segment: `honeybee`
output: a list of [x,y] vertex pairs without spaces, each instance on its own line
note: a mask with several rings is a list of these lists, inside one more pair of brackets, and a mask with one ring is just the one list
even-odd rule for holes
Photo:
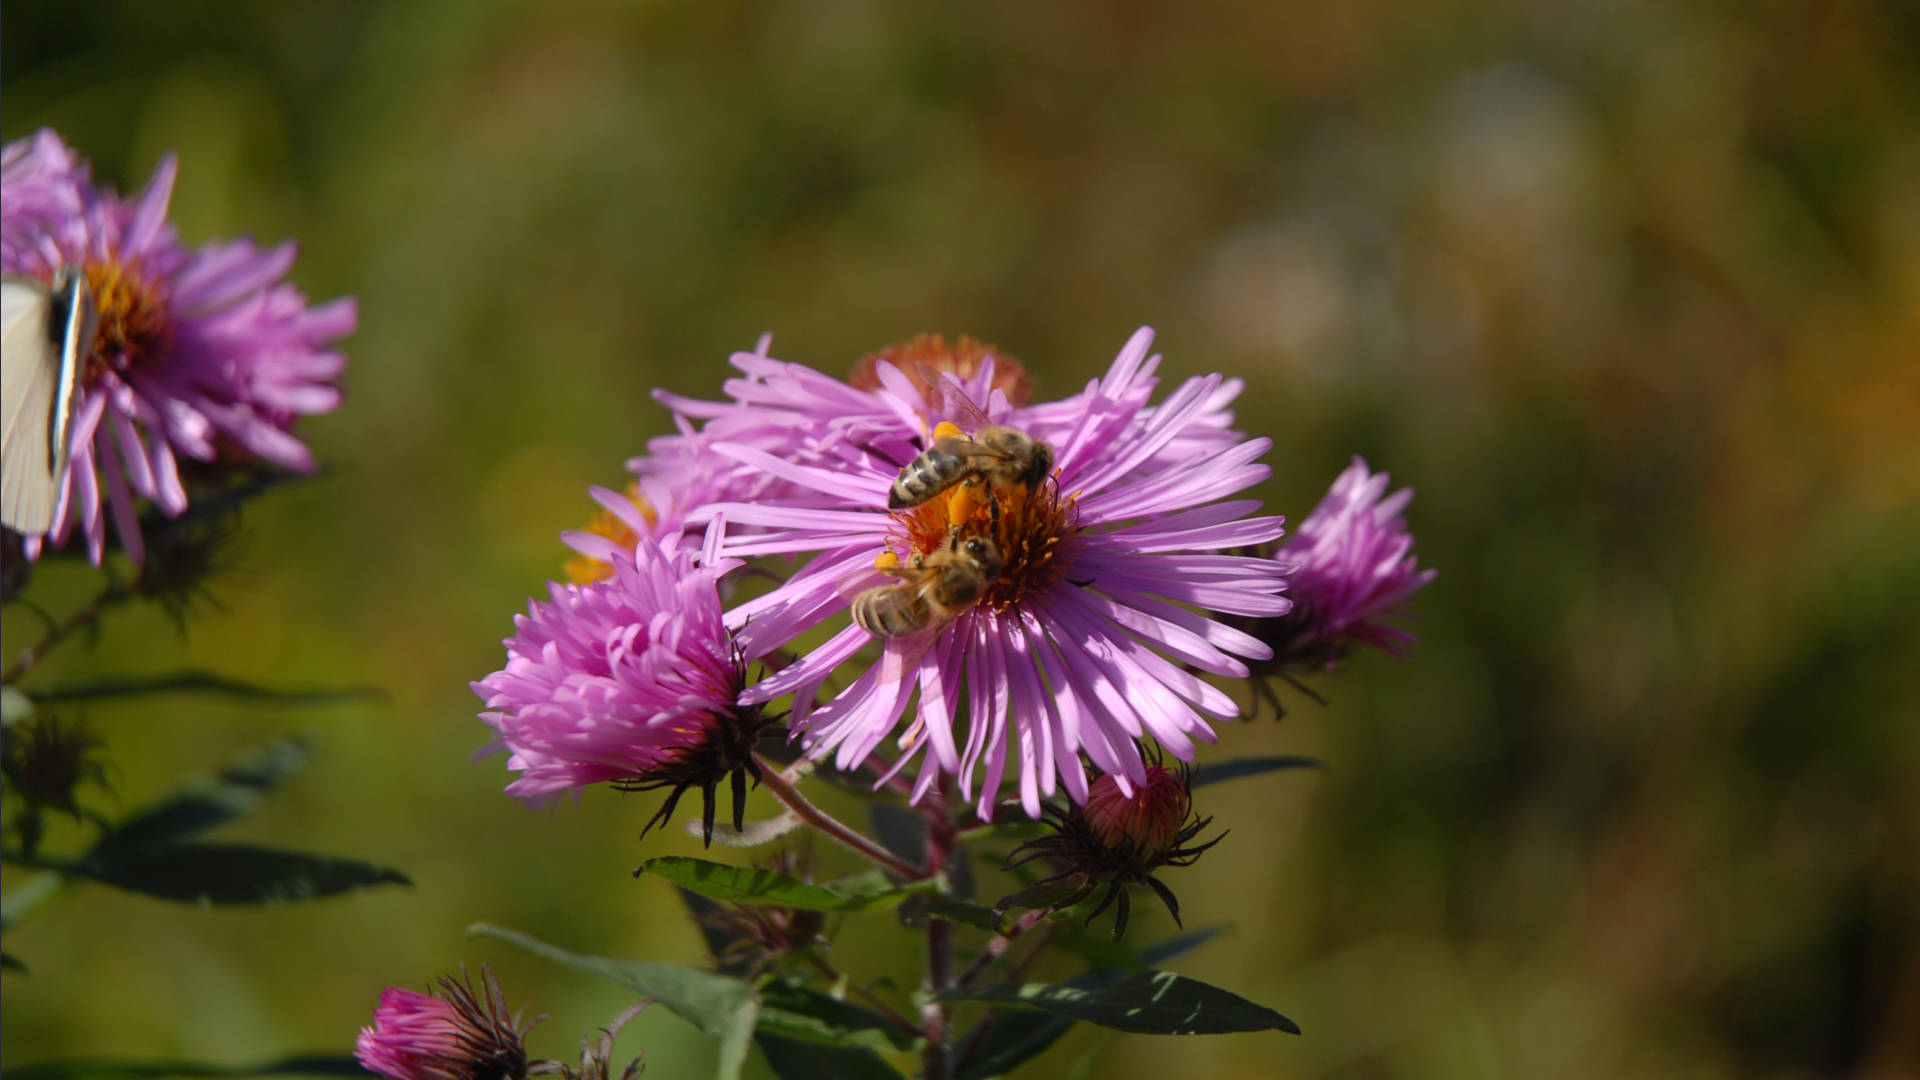
[[915,558],[908,564],[884,569],[902,581],[870,588],[855,596],[850,606],[854,623],[876,636],[891,638],[908,637],[940,621],[953,618],[978,599],[1003,570],[1002,558],[995,540],[983,535],[965,536],[954,529],[943,548]]
[[977,480],[984,481],[992,491],[1005,490],[1018,483],[1033,491],[1046,479],[1054,467],[1052,446],[1011,427],[990,425],[981,427],[971,439],[956,434],[936,439],[931,447],[904,466],[889,491],[889,510],[898,510],[920,505],[958,484]]

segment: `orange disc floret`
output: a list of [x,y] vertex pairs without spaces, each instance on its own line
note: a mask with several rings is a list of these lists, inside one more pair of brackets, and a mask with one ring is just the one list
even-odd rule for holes
[[[625,520],[603,508],[597,511],[585,528],[587,532],[604,537],[624,547],[632,547],[640,538]],[[575,584],[588,584],[613,577],[614,569],[609,563],[582,555],[578,555],[568,560],[565,569],[569,581]],[[635,505],[644,521],[651,527],[658,522],[657,512],[639,491],[637,483],[630,483],[624,494]]]
[[848,382],[856,388],[872,391],[881,389],[874,367],[884,359],[900,369],[924,395],[929,388],[922,370],[951,373],[963,381],[976,374],[987,357],[991,356],[994,364],[993,388],[1000,390],[1014,407],[1024,406],[1031,401],[1037,383],[1020,362],[999,348],[964,335],[951,343],[941,334],[924,333],[890,345],[860,359],[849,374]]

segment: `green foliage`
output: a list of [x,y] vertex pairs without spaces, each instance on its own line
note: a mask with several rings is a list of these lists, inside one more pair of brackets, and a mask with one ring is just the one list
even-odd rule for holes
[[1275,756],[1269,757],[1234,759],[1202,765],[1193,770],[1192,787],[1197,789],[1207,785],[1293,768],[1326,768],[1325,763],[1316,758],[1299,756]]
[[368,1077],[368,1073],[352,1055],[297,1055],[271,1061],[245,1065],[226,1065],[176,1060],[146,1060],[87,1058],[48,1061],[21,1066],[9,1065],[7,1072],[8,1077],[29,1080],[161,1080],[165,1078],[240,1078],[256,1076],[329,1076]]
[[263,904],[315,899],[382,884],[412,885],[412,880],[398,870],[363,861],[246,845],[228,844],[180,843],[91,854],[61,866],[65,871],[129,891],[163,899],[214,904]]
[[900,1080],[901,1074],[871,1049],[860,1047],[837,1047],[788,1038],[768,1032],[764,1028],[755,1038],[774,1073],[782,1080]]
[[284,781],[305,767],[311,757],[307,740],[298,738],[272,744],[253,756],[226,769],[214,781],[193,786],[124,819],[98,839],[89,858],[107,862],[136,852],[181,842],[251,812]]
[[280,706],[325,706],[385,700],[385,692],[372,687],[294,690],[265,686],[199,669],[188,669],[159,675],[104,677],[31,690],[28,694],[34,702],[44,704],[101,701],[163,693],[193,693],[213,695],[243,702]]
[[750,904],[772,905],[822,911],[862,911],[895,907],[914,893],[927,891],[933,887],[929,882],[892,887],[867,876],[845,884],[814,885],[770,869],[732,866],[691,857],[667,856],[649,860],[636,871],[636,876],[651,873],[707,898]]
[[1299,1035],[1299,1027],[1282,1015],[1217,987],[1170,972],[1147,970],[1129,974],[1116,983],[1095,989],[1036,983],[996,982],[941,991],[935,998],[955,1002],[968,1001],[1039,1010],[1134,1033],[1184,1035],[1276,1030]]

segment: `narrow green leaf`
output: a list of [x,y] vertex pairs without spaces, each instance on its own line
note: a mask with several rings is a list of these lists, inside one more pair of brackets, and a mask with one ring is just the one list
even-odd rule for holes
[[366,1077],[370,1075],[352,1055],[295,1055],[273,1061],[242,1065],[227,1065],[162,1059],[146,1061],[102,1058],[79,1058],[42,1062],[21,1066],[8,1065],[7,1080],[156,1080],[167,1077],[206,1078],[232,1078],[269,1075]]
[[668,856],[647,860],[635,874],[651,873],[708,898],[749,904],[774,905],[821,911],[857,911],[892,907],[922,888],[917,886],[891,886],[881,889],[852,888],[807,883],[770,869],[733,866],[690,857]]
[[1082,989],[1067,985],[1003,982],[951,989],[934,995],[940,1000],[983,1002],[1012,1007],[1036,1009],[1118,1030],[1147,1034],[1210,1034],[1271,1030],[1299,1034],[1298,1026],[1279,1013],[1209,984],[1170,972],[1143,969],[1101,989]]
[[[956,1080],[981,1080],[1010,1073],[1015,1067],[1049,1048],[1075,1024],[1074,1018],[1036,1011],[1017,1011],[987,1017],[966,1041],[971,1043],[983,1027],[986,1031],[976,1052],[956,1073]],[[1217,936],[1225,927],[1217,925],[1177,935],[1141,949],[1138,959],[1144,965],[1162,965]],[[1122,971],[1092,970],[1069,981],[1068,985],[1079,989],[1093,989],[1114,984],[1125,976]]]
[[983,905],[936,897],[927,901],[926,913],[933,917],[997,933],[1000,928],[1000,918],[994,910]]
[[1222,923],[1185,932],[1144,947],[1140,951],[1140,962],[1148,967],[1159,967],[1195,949],[1216,937],[1226,929]]
[[98,841],[89,857],[106,860],[149,848],[169,845],[212,829],[251,811],[284,780],[304,767],[310,755],[305,739],[292,739],[274,743],[223,771],[215,780],[184,790],[118,823]]
[[1196,787],[1292,768],[1325,768],[1324,762],[1315,758],[1299,756],[1274,756],[1268,757],[1238,759],[1204,765],[1194,769],[1191,786]]
[[726,1031],[721,1034],[717,1066],[717,1080],[736,1080],[742,1073],[753,1042],[759,1005],[758,999],[750,995],[737,1008],[730,1019]]
[[91,854],[66,866],[69,872],[137,893],[171,900],[217,904],[258,904],[313,899],[382,884],[412,884],[410,878],[394,869],[362,861],[244,845],[206,844],[177,844],[152,848]]
[[709,1036],[724,1039],[732,1032],[744,1007],[755,998],[752,986],[740,979],[675,964],[627,960],[574,953],[513,930],[484,923],[474,923],[467,928],[468,935],[488,937],[517,946],[551,961],[606,978],[654,999]]
[[762,1031],[772,1030],[781,1035],[840,1045],[868,1045],[906,1051],[917,1050],[924,1041],[913,1032],[905,1031],[881,1012],[855,1002],[844,1000],[788,979],[774,979],[761,986],[762,1007],[760,1025]]
[[839,1047],[785,1037],[768,1032],[764,1027],[755,1038],[775,1075],[782,1080],[902,1080],[901,1074],[871,1049],[863,1047]]
[[39,704],[102,700],[162,693],[206,693],[252,703],[294,707],[327,706],[357,702],[386,700],[386,692],[376,687],[351,687],[332,689],[287,689],[262,686],[199,669],[148,676],[109,677],[31,691],[29,696]]

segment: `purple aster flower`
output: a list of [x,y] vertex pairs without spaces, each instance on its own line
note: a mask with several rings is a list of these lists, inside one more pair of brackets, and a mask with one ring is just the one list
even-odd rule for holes
[[1407,488],[1388,496],[1389,474],[1370,473],[1365,461],[1358,457],[1334,482],[1326,496],[1274,556],[1286,567],[1295,608],[1286,617],[1261,621],[1254,632],[1273,647],[1275,655],[1265,667],[1270,672],[1286,666],[1332,668],[1353,644],[1369,644],[1400,656],[1415,637],[1387,620],[1402,615],[1412,595],[1435,577],[1434,569],[1420,569],[1412,552],[1414,538],[1407,532],[1402,511],[1414,493]]
[[[1250,517],[1258,502],[1228,499],[1270,474],[1257,460],[1270,443],[1228,437],[1221,376],[1188,380],[1155,407],[1150,329],[1131,338],[1104,378],[1067,401],[1021,408],[991,388],[991,364],[966,383],[947,377],[933,394],[887,362],[873,365],[878,390],[862,391],[799,365],[760,361],[729,385],[737,411],[713,410],[748,431],[747,415],[786,424],[795,438],[784,456],[743,441],[718,441],[714,451],[790,483],[795,497],[707,508],[761,532],[728,537],[724,553],[735,557],[818,552],[783,585],[726,613],[746,655],[764,655],[842,614],[854,591],[887,583],[878,567],[915,565],[960,535],[990,538],[1002,564],[977,597],[921,634],[884,639],[879,659],[827,702],[817,701],[825,680],[874,640],[868,630],[848,625],[806,656],[744,692],[741,702],[758,705],[792,694],[791,724],[815,757],[832,753],[843,771],[863,763],[910,713],[895,770],[924,751],[915,798],[946,774],[957,775],[968,799],[979,775],[978,811],[988,816],[1009,765],[1016,769],[1021,803],[1031,816],[1061,784],[1077,802],[1088,797],[1081,753],[1123,785],[1142,783],[1147,775],[1136,740],[1150,738],[1184,761],[1216,735],[1206,717],[1237,716],[1234,701],[1195,672],[1246,676],[1245,659],[1267,659],[1269,647],[1207,613],[1267,617],[1288,612],[1282,568],[1272,560],[1219,553],[1275,540],[1284,532],[1279,517]],[[985,498],[938,497],[905,511],[887,512],[889,489],[936,421],[984,414],[985,421],[1018,429],[1051,445],[1056,471],[1039,485]],[[1168,455],[1177,446],[1210,448],[1205,454]]]
[[88,168],[51,131],[42,131],[0,152],[0,269],[49,281],[64,267],[82,268],[99,315],[98,332],[84,363],[72,424],[70,463],[49,533],[26,538],[27,556],[36,558],[46,542],[63,543],[77,522],[96,564],[105,552],[105,502],[110,508],[122,545],[136,562],[144,556],[134,499],[144,497],[172,516],[189,505],[180,459],[227,464],[256,461],[305,472],[314,467],[309,450],[290,431],[298,415],[331,411],[341,396],[334,384],[345,358],[324,345],[353,331],[358,317],[351,298],[310,307],[300,292],[282,280],[296,257],[292,242],[262,251],[248,239],[211,243],[194,252],[184,247],[166,217],[177,162],[165,158],[144,191],[129,200],[91,182]]
[[529,1065],[523,1043],[525,1028],[508,1012],[502,991],[490,970],[483,968],[483,985],[477,992],[468,978],[441,977],[437,990],[428,994],[390,986],[381,995],[371,1027],[362,1028],[356,1046],[356,1057],[367,1070],[399,1080],[490,1080],[526,1077]]
[[500,734],[488,751],[507,750],[509,768],[521,774],[505,790],[536,805],[550,802],[563,792],[606,781],[624,790],[672,789],[648,827],[669,819],[680,795],[695,786],[703,791],[706,837],[711,842],[717,784],[730,777],[734,796],[734,824],[741,827],[747,776],[761,778],[751,750],[773,724],[758,707],[737,704],[746,680],[746,659],[725,625],[716,581],[738,562],[717,557],[724,524],[715,522],[698,557],[684,537],[640,538],[627,556],[611,559],[608,579],[584,585],[550,585],[550,602],[533,602],[506,643],[507,666],[472,685],[489,710],[479,715]]

